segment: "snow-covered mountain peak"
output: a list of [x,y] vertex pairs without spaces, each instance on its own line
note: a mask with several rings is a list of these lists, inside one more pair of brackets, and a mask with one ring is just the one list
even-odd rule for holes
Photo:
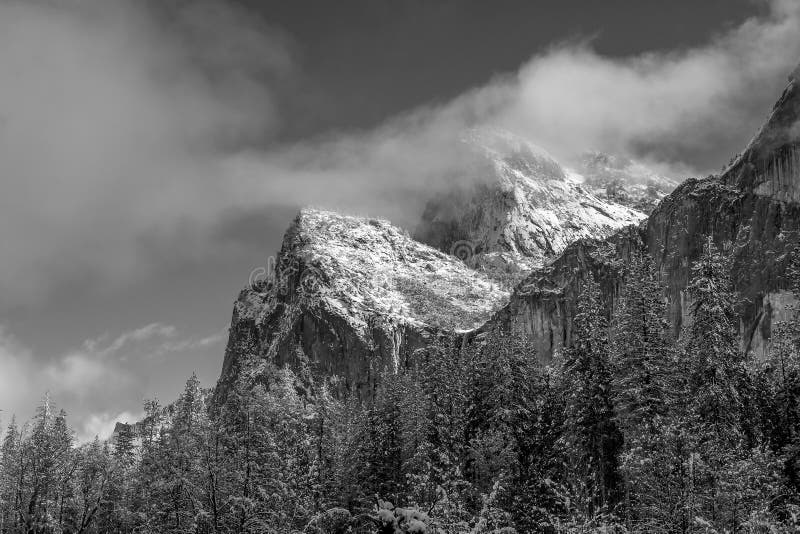
[[[495,127],[477,127],[468,130],[463,136],[462,141],[466,143],[470,149],[486,158],[495,165],[515,170],[524,176],[547,180],[562,180],[566,178],[566,173],[556,159],[545,150],[522,137],[509,131]],[[500,179],[516,178],[513,174],[499,172]]]
[[506,301],[508,293],[487,276],[471,269],[458,259],[414,240],[406,232],[381,219],[350,216],[316,209],[303,209],[286,235],[271,290],[275,298],[278,292],[290,288],[297,289],[298,302],[323,306],[366,327],[370,317],[379,316],[402,322],[452,329],[469,329],[479,324]]
[[265,362],[296,364],[300,359],[309,361],[316,372],[342,376],[344,389],[357,391],[364,399],[372,395],[380,373],[385,369],[397,370],[413,358],[416,350],[429,344],[433,335],[451,335],[478,327],[508,301],[509,294],[497,281],[472,269],[456,258],[411,239],[406,232],[381,219],[348,216],[316,209],[303,209],[287,230],[273,269],[267,279],[259,278],[241,293],[234,307],[230,337],[223,366],[222,382],[257,376]]
[[415,234],[418,239],[442,250],[448,250],[457,244],[469,243],[472,248],[471,261],[472,265],[511,285],[532,269],[542,265],[562,252],[568,244],[585,237],[604,238],[623,226],[640,223],[645,217],[645,213],[609,199],[599,197],[583,184],[583,176],[565,168],[548,153],[519,136],[499,129],[480,128],[467,131],[464,138],[474,153],[484,159],[475,167],[485,173],[481,180],[463,184],[435,197],[428,204]]
[[573,169],[569,169],[568,173],[580,178],[587,189],[600,198],[616,202],[646,213],[650,212],[658,202],[678,186],[678,182],[654,170],[644,163],[624,156],[609,154],[598,151],[587,151],[582,154]]

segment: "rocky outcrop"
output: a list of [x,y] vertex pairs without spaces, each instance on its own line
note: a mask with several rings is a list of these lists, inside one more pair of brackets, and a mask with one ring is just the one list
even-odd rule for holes
[[457,259],[413,240],[401,230],[382,220],[351,217],[315,210],[303,210],[286,232],[274,271],[242,291],[235,305],[218,392],[224,392],[237,380],[256,380],[267,362],[295,365],[305,360],[314,372],[338,378],[341,390],[357,391],[363,399],[370,397],[380,373],[404,367],[416,350],[429,344],[436,335],[466,331],[484,322],[507,301],[508,295],[495,281],[469,268]]
[[789,301],[785,273],[791,252],[800,240],[800,167],[797,150],[800,139],[797,128],[800,94],[797,82],[792,80],[758,134],[722,175],[699,180],[687,180],[661,202],[640,228],[623,230],[605,242],[578,242],[567,248],[561,257],[545,268],[534,272],[516,289],[509,302],[485,328],[498,327],[524,332],[531,336],[545,360],[561,346],[570,342],[572,308],[582,280],[591,272],[602,281],[608,312],[613,309],[615,296],[623,281],[618,267],[636,246],[649,252],[665,281],[670,305],[670,320],[677,335],[686,315],[687,303],[684,292],[689,280],[690,266],[699,256],[708,235],[731,255],[732,278],[740,299],[740,329],[743,349],[761,355],[768,348],[771,322],[779,316]]

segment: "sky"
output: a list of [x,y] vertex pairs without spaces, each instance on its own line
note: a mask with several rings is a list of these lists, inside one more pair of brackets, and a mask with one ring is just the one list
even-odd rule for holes
[[80,439],[108,435],[115,421],[136,419],[145,397],[173,401],[192,372],[211,387],[220,372],[233,302],[253,269],[267,265],[296,209],[306,204],[381,217],[412,229],[427,197],[470,173],[459,156],[461,133],[474,126],[497,126],[523,135],[565,161],[590,148],[637,158],[679,179],[713,173],[747,143],[770,109],[800,57],[800,5],[792,0],[554,0],[326,1],[221,0],[0,0],[0,405],[3,424],[14,414],[27,419],[45,392],[68,413]]

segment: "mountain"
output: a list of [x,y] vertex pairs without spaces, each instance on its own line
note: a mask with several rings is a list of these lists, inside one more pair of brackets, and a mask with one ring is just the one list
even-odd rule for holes
[[571,343],[572,317],[576,295],[582,282],[590,272],[601,282],[608,310],[613,309],[615,297],[624,281],[621,268],[633,249],[648,252],[667,283],[670,306],[670,320],[676,335],[686,318],[689,301],[685,292],[692,263],[697,259],[708,236],[730,254],[733,284],[741,300],[740,331],[742,348],[761,356],[768,347],[771,323],[784,317],[784,311],[792,301],[786,271],[792,252],[800,241],[800,168],[798,119],[800,115],[800,86],[793,76],[765,123],[745,149],[720,176],[688,180],[661,201],[648,218],[635,229],[626,229],[605,240],[581,240],[571,245],[551,264],[530,274],[515,290],[509,302],[483,329],[497,327],[526,333],[534,342],[545,360],[558,348]]
[[439,335],[458,336],[482,325],[508,301],[510,289],[528,273],[556,257],[575,239],[607,236],[620,228],[644,220],[645,214],[591,193],[547,153],[524,140],[503,130],[475,129],[464,135],[470,176],[460,181],[471,184],[435,197],[429,202],[413,239],[386,221],[346,216],[319,210],[304,209],[286,232],[272,275],[242,291],[235,305],[221,378],[222,390],[240,377],[256,376],[263,361],[297,364],[306,359],[316,372],[343,377],[342,387],[370,396],[379,372],[403,366],[416,349],[426,346]]
[[590,151],[582,154],[573,173],[593,194],[602,199],[615,202],[648,214],[656,207],[659,202],[678,186],[679,182],[654,171],[643,163],[626,157],[594,151]]
[[256,376],[263,361],[295,364],[304,359],[318,372],[343,377],[342,387],[369,397],[379,372],[385,369],[396,370],[419,348],[431,342],[438,333],[468,331],[483,323],[507,301],[509,294],[494,280],[468,267],[460,260],[412,239],[403,231],[384,220],[346,216],[320,210],[304,209],[296,218],[286,233],[273,271],[269,277],[243,290],[235,304],[221,380],[223,390],[239,377]]
[[646,217],[645,213],[606,197],[604,188],[600,196],[591,190],[582,176],[564,167],[545,151],[522,138],[504,130],[483,128],[468,131],[463,140],[476,161],[474,167],[485,173],[476,182],[455,187],[434,197],[428,203],[414,237],[441,250],[457,253],[472,266],[512,286],[532,270],[555,258],[572,242],[587,237],[604,238],[623,227],[640,222]]
[[455,339],[482,326],[509,301],[510,290],[530,272],[556,259],[575,240],[605,237],[646,217],[644,213],[590,191],[576,172],[565,168],[543,150],[517,136],[499,129],[475,129],[464,134],[469,176],[459,181],[464,185],[431,198],[413,237],[383,220],[345,216],[313,209],[302,210],[287,231],[270,276],[243,290],[235,304],[219,389],[224,392],[237,379],[257,376],[264,361],[295,364],[306,360],[316,372],[342,377],[341,388],[359,391],[364,398],[370,396],[379,372],[403,366],[414,352],[442,334]]
[[[633,251],[649,253],[667,285],[671,325],[677,335],[686,319],[689,302],[685,292],[692,263],[698,258],[708,237],[730,254],[732,279],[740,300],[740,330],[743,349],[761,355],[768,347],[771,326],[791,302],[786,272],[791,253],[800,242],[800,163],[798,129],[800,87],[793,77],[766,121],[742,153],[719,176],[687,180],[660,201],[648,216],[589,191],[585,184],[628,175],[626,184],[637,184],[633,164],[593,155],[589,177],[565,168],[532,144],[500,131],[472,131],[467,139],[487,164],[480,168],[491,175],[473,185],[433,198],[413,239],[386,221],[344,216],[316,210],[303,210],[286,233],[274,275],[264,283],[244,290],[236,302],[221,380],[222,387],[242,376],[255,376],[264,360],[282,364],[306,359],[318,372],[342,377],[342,386],[369,397],[381,370],[398,368],[439,335],[463,336],[464,343],[491,328],[523,333],[537,347],[540,358],[546,361],[557,348],[570,344],[576,295],[590,272],[600,282],[607,311],[612,310],[624,280],[624,265]],[[511,295],[503,289],[520,278]],[[655,178],[639,174],[639,185]],[[623,175],[606,172],[609,168],[619,170]]]

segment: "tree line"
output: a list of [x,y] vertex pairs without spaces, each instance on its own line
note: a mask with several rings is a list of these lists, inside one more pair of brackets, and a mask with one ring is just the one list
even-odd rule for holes
[[[0,533],[381,533],[646,532],[651,533],[800,532],[800,329],[795,309],[789,321],[772,325],[773,338],[767,359],[756,359],[740,351],[735,298],[727,258],[709,241],[693,268],[687,295],[692,310],[677,340],[670,333],[664,289],[648,255],[634,256],[610,314],[602,301],[599,281],[590,276],[583,282],[572,322],[574,343],[542,366],[526,339],[498,331],[464,349],[443,340],[418,353],[413,367],[384,377],[372,403],[333,395],[332,379],[316,376],[310,363],[282,369],[261,361],[260,372],[234,386],[222,402],[192,376],[179,398],[168,406],[146,401],[144,419],[135,426],[122,425],[111,441],[76,444],[65,415],[46,401],[27,425],[8,424],[0,452]],[[800,273],[793,261],[789,278],[796,294],[800,294]]]

